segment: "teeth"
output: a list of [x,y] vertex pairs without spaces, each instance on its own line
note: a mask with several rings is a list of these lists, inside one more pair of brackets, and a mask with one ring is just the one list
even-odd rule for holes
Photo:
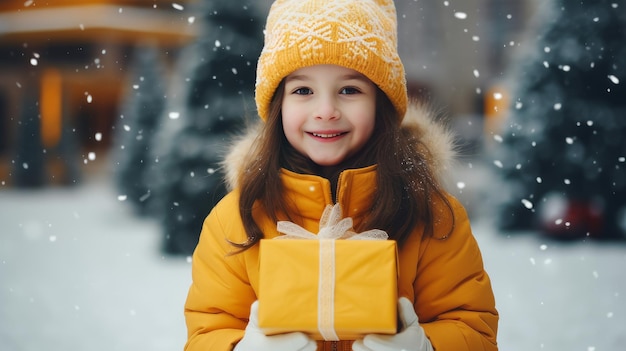
[[330,138],[335,137],[341,135],[341,133],[329,134],[324,134],[312,133],[314,136],[324,138]]

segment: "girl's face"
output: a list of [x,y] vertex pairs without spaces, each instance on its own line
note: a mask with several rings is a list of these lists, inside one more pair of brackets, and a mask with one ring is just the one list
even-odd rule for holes
[[317,65],[297,70],[285,78],[285,86],[282,104],[282,120],[285,135],[290,144],[299,152],[308,157],[317,164],[323,166],[334,166],[358,152],[370,138],[373,132],[375,123],[375,103],[377,90],[375,84],[363,75],[354,70],[334,65]]

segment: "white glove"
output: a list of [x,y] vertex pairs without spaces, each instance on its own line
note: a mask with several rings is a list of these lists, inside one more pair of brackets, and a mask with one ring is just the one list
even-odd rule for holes
[[258,328],[258,301],[255,301],[251,306],[250,316],[248,324],[245,330],[244,337],[235,346],[234,351],[313,351],[317,350],[317,344],[305,334],[300,332],[296,332],[267,336]]
[[411,302],[406,297],[400,297],[398,305],[399,314],[403,325],[403,329],[400,333],[393,335],[372,334],[366,335],[363,339],[353,342],[352,351],[433,351],[432,345],[426,336],[423,329],[419,324],[417,315]]

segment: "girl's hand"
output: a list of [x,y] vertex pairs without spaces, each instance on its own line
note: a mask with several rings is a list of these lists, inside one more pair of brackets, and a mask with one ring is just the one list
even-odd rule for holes
[[251,306],[249,322],[245,330],[244,337],[235,346],[234,351],[315,351],[318,345],[304,333],[297,332],[267,336],[258,328],[258,301],[255,301]]
[[352,347],[353,351],[433,351],[432,345],[426,336],[423,329],[419,324],[417,315],[411,302],[407,298],[403,297],[399,299],[398,308],[399,314],[403,325],[403,329],[400,333],[393,335],[369,334],[362,339],[354,342]]

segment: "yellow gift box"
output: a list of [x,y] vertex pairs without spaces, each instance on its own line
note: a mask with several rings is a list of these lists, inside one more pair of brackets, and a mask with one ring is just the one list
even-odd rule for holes
[[260,245],[260,279],[258,295],[259,303],[259,327],[267,335],[298,331],[305,332],[316,340],[354,340],[371,333],[392,334],[397,333],[397,292],[398,258],[396,242],[391,240],[338,240],[332,239],[310,240],[274,240],[262,239]]

